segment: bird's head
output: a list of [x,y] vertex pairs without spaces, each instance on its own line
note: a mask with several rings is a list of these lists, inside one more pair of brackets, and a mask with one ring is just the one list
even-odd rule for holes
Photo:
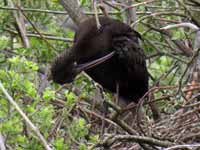
[[75,60],[74,62],[74,57],[69,55],[72,55],[70,54],[70,50],[68,49],[66,50],[57,57],[53,62],[51,66],[51,76],[53,81],[60,84],[63,84],[72,82],[75,77],[77,74],[76,70],[74,70],[74,69],[76,65]]

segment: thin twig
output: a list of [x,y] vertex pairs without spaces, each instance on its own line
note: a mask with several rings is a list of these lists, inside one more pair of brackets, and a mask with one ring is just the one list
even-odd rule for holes
[[165,147],[172,145],[172,143],[167,141],[162,141],[149,137],[142,136],[128,135],[109,135],[107,139],[106,137],[102,142],[97,144],[96,147],[104,146],[108,147],[106,146],[111,146],[113,144],[118,141],[134,142],[144,143],[152,145],[155,145]]
[[200,144],[194,144],[188,145],[190,144],[186,144],[184,145],[177,145],[164,149],[165,150],[171,150],[184,149],[192,150],[194,148],[200,148]]
[[6,150],[5,143],[5,141],[3,136],[0,132],[0,150]]
[[[73,42],[73,39],[71,38],[58,37],[54,36],[50,35],[52,36],[48,35],[43,35],[43,38],[50,40],[62,41],[67,42]],[[25,34],[29,37],[34,37],[43,39],[42,38],[39,34],[30,33]],[[19,34],[15,31],[7,28],[3,30],[5,30],[6,31],[16,35]]]
[[[30,44],[26,34],[26,28],[25,30],[24,20],[22,15],[20,11],[19,13],[19,17],[17,14],[18,13],[12,12],[14,17],[16,21],[17,27],[15,28],[17,28],[21,38],[23,44],[25,48],[30,48]],[[15,6],[13,2],[11,1],[13,0],[10,0],[8,1],[10,6],[13,7]]]
[[97,5],[96,0],[93,0],[93,6],[95,14],[96,23],[97,27],[98,30],[99,28],[100,30],[101,26],[98,15]]
[[199,29],[198,26],[197,26],[194,24],[187,22],[186,23],[182,23],[170,25],[164,26],[166,27],[161,28],[161,30],[167,30],[175,28],[186,27],[190,28],[196,31],[197,30]]
[[5,95],[8,100],[14,107],[26,122],[29,126],[34,132],[37,135],[40,140],[42,144],[45,148],[47,150],[52,150],[52,149],[43,136],[38,129],[31,121],[21,109],[11,96],[9,95],[7,91],[4,87],[2,83],[0,81],[0,88]]
[[43,36],[40,32],[35,26],[32,22],[23,11],[19,6],[16,6],[21,12],[23,15],[31,25],[33,28],[40,36],[52,49],[56,51],[56,48],[52,47],[54,46],[50,44]]

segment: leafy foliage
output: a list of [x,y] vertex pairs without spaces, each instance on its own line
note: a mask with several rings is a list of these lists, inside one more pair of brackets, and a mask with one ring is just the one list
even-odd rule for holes
[[[0,10],[0,80],[11,95],[20,107],[39,129],[45,138],[53,145],[56,150],[68,150],[73,149],[86,150],[98,142],[103,132],[97,124],[104,125],[106,119],[102,119],[103,115],[98,115],[103,112],[98,109],[97,114],[92,112],[93,108],[90,104],[95,99],[99,98],[112,100],[113,96],[109,92],[105,91],[89,78],[83,74],[77,76],[75,81],[70,85],[64,85],[63,87],[51,82],[45,84],[45,70],[57,54],[70,47],[72,43],[61,40],[63,39],[55,40],[47,39],[29,36],[30,48],[24,48],[23,44],[19,35],[15,20],[10,9]],[[165,33],[160,32],[159,28],[166,26],[169,22],[176,23],[184,20],[190,20],[190,16],[184,16],[187,12],[184,7],[180,5],[181,9],[174,7],[180,4],[175,1],[171,0],[165,0],[161,1],[156,1],[151,4],[139,5],[136,12],[143,12],[138,15],[139,22],[135,27],[142,35],[142,46],[145,51],[147,58],[148,69],[154,80],[150,80],[150,87],[155,85],[162,86],[171,86],[179,84],[181,77],[187,66],[186,62],[190,59],[176,46],[176,40],[182,40],[190,46],[194,38],[194,34],[186,29],[174,29],[170,31],[170,35]],[[4,135],[6,144],[9,148],[18,150],[27,149],[39,150],[43,149],[41,144],[18,113],[7,100],[1,91],[0,94],[0,134]],[[27,16],[38,30],[41,33],[46,36],[57,37],[63,37],[73,39],[74,33],[70,28],[65,27],[66,17],[62,15],[58,15],[51,13],[33,11],[24,11]],[[37,0],[31,1],[21,0],[21,5],[26,8],[45,10],[64,10],[57,0],[50,1],[48,0]],[[179,93],[170,101],[169,97],[158,102],[159,110],[164,114],[175,112],[184,102],[183,96]],[[119,11],[124,9],[124,5],[116,4],[115,9],[109,7],[109,11],[113,12],[115,18],[125,20],[126,11]],[[154,100],[158,99],[163,96],[177,94],[177,89],[164,90],[154,93]],[[34,28],[26,18],[25,23],[26,29],[28,34],[38,35]],[[80,0],[80,6],[91,12],[92,5],[90,0]],[[152,115],[148,114],[149,109],[146,109],[148,119],[152,119]],[[4,7],[8,6],[2,1],[0,1],[0,6]],[[163,12],[172,12],[167,14],[158,15],[154,14]],[[183,15],[174,15],[174,11]],[[104,120],[101,122],[94,117]],[[182,80],[186,83],[187,77]],[[113,109],[109,109],[108,112],[113,112]],[[155,15],[149,15],[148,12]],[[120,131],[113,130],[117,132],[122,132]]]

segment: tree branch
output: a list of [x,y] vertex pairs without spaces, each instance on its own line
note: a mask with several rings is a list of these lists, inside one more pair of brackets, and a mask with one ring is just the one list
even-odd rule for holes
[[47,150],[52,150],[52,149],[47,142],[43,136],[38,129],[31,121],[21,109],[11,96],[9,95],[7,91],[4,87],[0,81],[0,88],[8,100],[14,107],[22,117],[29,126],[34,132],[38,137],[45,148]]
[[0,132],[0,150],[6,150],[5,143],[4,142],[4,138],[2,134]]
[[157,146],[167,147],[173,144],[173,143],[167,141],[163,141],[159,140],[149,137],[142,136],[128,135],[110,135],[106,138],[100,143],[99,143],[94,147],[98,147],[103,146],[108,147],[112,145],[116,142],[120,141],[133,142],[148,144],[152,145]]
[[[13,12],[13,15],[16,21],[17,27],[16,27],[19,31],[20,36],[23,44],[25,48],[30,48],[30,44],[27,36],[26,33],[25,25],[23,15],[22,16],[21,12],[19,12],[19,16],[18,17],[17,13]],[[9,7],[10,5],[13,9],[15,7],[13,2],[11,1],[13,0],[8,0]]]
[[60,0],[61,5],[62,5],[69,14],[69,15],[76,24],[78,25],[83,21],[88,18],[87,17],[87,16],[84,15],[79,6],[76,0]]

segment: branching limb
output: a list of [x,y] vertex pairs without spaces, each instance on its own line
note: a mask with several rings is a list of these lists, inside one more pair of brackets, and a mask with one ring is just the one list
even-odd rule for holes
[[0,81],[0,88],[5,95],[8,100],[14,107],[26,122],[29,126],[34,132],[38,137],[45,148],[47,150],[52,150],[52,149],[43,136],[38,129],[31,121],[21,109],[11,96],[9,94],[5,88],[4,87],[2,83]]
[[0,150],[6,150],[5,143],[4,142],[4,138],[2,134],[0,132]]
[[178,145],[174,146],[164,149],[165,150],[175,150],[180,149],[187,150],[185,149],[189,150],[193,150],[195,148],[200,148],[200,144],[194,144],[188,145],[190,144],[186,144],[184,145]]
[[96,145],[95,147],[99,147],[101,146],[105,147],[109,147],[116,142],[123,141],[130,142],[134,142],[147,144],[157,146],[167,147],[173,144],[173,143],[167,141],[163,141],[159,140],[149,137],[142,136],[128,135],[110,135],[101,142]]
[[[20,31],[18,31],[20,35],[22,42],[24,46],[24,47],[29,48],[30,48],[30,45],[29,40],[26,34],[26,31],[24,22],[23,15],[22,15],[20,11],[19,13],[19,17],[13,10],[13,15],[16,21],[17,26],[15,27]],[[13,8],[15,7],[14,2],[13,4],[12,0],[8,0],[8,4]]]
[[199,29],[198,26],[197,26],[194,24],[187,22],[186,23],[182,23],[170,25],[164,26],[166,27],[161,28],[161,30],[167,30],[175,28],[183,27],[187,27],[193,29],[194,30],[198,30]]
[[76,24],[79,24],[86,19],[87,19],[87,16],[84,15],[79,6],[76,0],[60,0],[61,5],[62,5],[69,14],[69,15]]

